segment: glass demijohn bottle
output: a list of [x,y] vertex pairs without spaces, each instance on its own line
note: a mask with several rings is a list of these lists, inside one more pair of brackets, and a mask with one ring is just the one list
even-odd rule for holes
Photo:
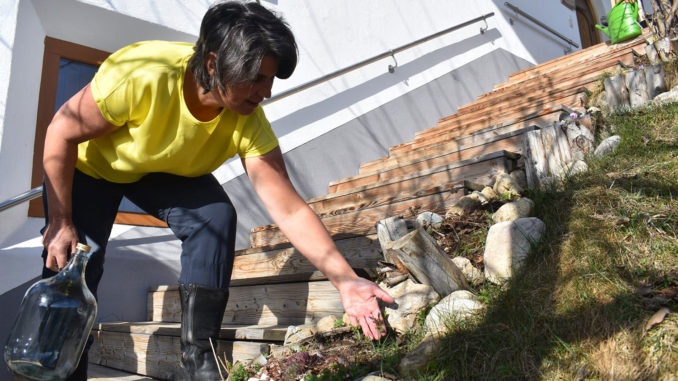
[[4,360],[12,374],[34,381],[64,380],[76,369],[94,322],[97,310],[97,302],[85,283],[85,269],[89,256],[90,246],[78,243],[76,252],[71,258],[66,267],[54,276],[38,281],[28,289],[20,305],[17,317],[4,350]]

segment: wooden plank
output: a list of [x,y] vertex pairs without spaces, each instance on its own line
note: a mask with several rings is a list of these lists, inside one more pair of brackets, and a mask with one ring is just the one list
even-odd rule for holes
[[[446,191],[404,201],[358,211],[324,217],[321,220],[330,234],[335,235],[341,234],[345,236],[375,234],[376,232],[375,225],[378,221],[391,216],[409,213],[413,210],[422,211],[429,211],[437,213],[442,213],[462,196],[463,191],[454,193]],[[287,241],[287,238],[275,224],[253,229],[250,235],[250,245],[254,247],[273,244]],[[422,187],[432,186],[428,182],[446,181],[451,177],[455,182],[459,179],[447,173],[437,173],[422,178],[420,182]],[[489,167],[481,172],[486,173],[493,170]],[[485,179],[488,184],[490,179]],[[450,172],[458,172],[454,170]]]
[[579,74],[583,75],[606,67],[611,68],[615,66],[618,60],[623,60],[632,54],[632,48],[626,48],[612,51],[605,54],[594,56],[582,61],[571,63],[565,66],[560,67],[556,70],[538,73],[528,78],[511,83],[507,83],[500,87],[477,98],[478,101],[485,101],[496,96],[510,93],[518,89],[523,89],[532,88],[538,83],[548,81],[555,83],[566,78],[571,78]]
[[[369,178],[373,181],[383,181],[410,173],[422,171],[452,163],[465,160],[482,155],[489,152],[504,151],[519,153],[522,149],[520,145],[521,141],[521,136],[517,133],[512,135],[499,137],[495,136],[494,140],[488,142],[482,145],[477,145],[470,147],[459,147],[458,144],[439,145],[427,150],[419,150],[412,152],[408,155],[402,155],[388,162],[388,168],[386,165],[378,167],[372,173],[360,174],[333,182],[329,186],[337,186],[341,185],[348,186],[355,183],[359,183],[362,178]],[[446,150],[438,150],[439,147],[450,147]]]
[[[236,256],[231,279],[231,286],[235,286],[308,280],[326,280],[325,276],[320,272],[304,257],[294,247],[288,247],[262,252],[256,252],[245,255]],[[378,266],[378,262],[381,258],[380,247],[375,235],[364,236],[338,240],[335,242],[338,248],[352,267],[358,269],[373,269]]]
[[496,90],[510,84],[515,84],[538,75],[559,70],[567,66],[573,62],[579,63],[591,62],[602,56],[616,52],[631,49],[637,49],[645,45],[645,40],[644,36],[640,36],[635,39],[619,44],[614,45],[607,43],[601,43],[580,51],[551,60],[514,73],[509,76],[509,81],[495,86]]
[[582,80],[588,80],[597,78],[604,72],[612,70],[619,69],[617,65],[619,61],[632,63],[632,56],[630,52],[625,52],[610,57],[603,61],[590,62],[589,64],[574,67],[551,74],[537,77],[530,81],[491,92],[473,102],[463,106],[458,109],[457,113],[463,113],[475,111],[503,101],[503,100],[518,97],[522,97],[541,92],[546,89],[563,88],[570,86],[579,86]]
[[[180,355],[180,338],[176,336],[151,335],[136,333],[127,333],[103,331],[92,331],[94,342],[89,352],[89,361],[96,364],[129,372],[165,380],[170,379],[179,367]],[[220,358],[226,357],[229,362],[239,361],[246,362],[269,352],[269,343],[236,341],[217,340],[215,344],[217,353]]]
[[[236,340],[278,342],[284,341],[286,331],[288,326],[276,325],[223,325],[217,338],[229,340]],[[146,322],[116,322],[96,323],[92,330],[112,332],[167,336],[181,336],[181,328],[179,322],[158,322],[148,321]]]
[[[574,106],[576,98],[572,96],[583,91],[585,87],[594,84],[598,79],[607,69],[602,69],[593,73],[564,82],[555,84],[540,91],[530,92],[522,94],[510,94],[500,100],[492,101],[488,103],[476,103],[465,108],[463,112],[459,112],[453,116],[440,121],[439,127],[445,126],[445,122],[461,118],[468,119],[487,117],[490,114],[504,114],[514,109],[528,107],[538,102],[562,103],[569,106]],[[629,55],[628,57],[622,60],[626,64],[632,64],[633,57]]]
[[87,376],[88,381],[153,381],[157,379],[126,372],[111,368],[104,367],[93,363],[88,363]]
[[[424,179],[429,176],[441,172],[447,172],[454,169],[474,166],[485,161],[491,161],[498,158],[504,157],[517,159],[517,155],[504,151],[498,151],[496,152],[442,166],[424,170],[404,176],[392,178],[384,182],[369,182],[365,185],[360,186],[355,184],[347,185],[339,184],[333,187],[331,193],[346,194],[344,193],[360,192],[373,188],[382,188],[384,192],[390,193],[402,191],[405,192],[414,192],[422,188],[444,184],[467,179],[463,174],[463,170],[458,170],[453,174],[458,177],[449,176],[448,180],[442,183],[438,182],[425,182],[426,185],[415,182],[409,180],[419,180]],[[475,170],[471,170],[471,177],[478,176],[479,172]]]
[[365,174],[375,172],[396,166],[403,162],[415,160],[426,155],[431,151],[437,151],[441,152],[474,147],[480,145],[486,144],[513,133],[521,133],[526,129],[534,128],[558,119],[559,115],[563,110],[555,110],[542,116],[538,116],[534,118],[512,120],[500,123],[496,125],[476,131],[468,131],[468,135],[458,137],[451,140],[445,140],[426,146],[399,153],[393,153],[388,156],[360,164],[359,174]]
[[[455,182],[451,182],[440,185],[428,186],[423,186],[408,193],[401,189],[390,193],[385,191],[383,187],[371,187],[355,192],[350,192],[351,187],[344,187],[344,192],[329,193],[328,195],[309,201],[309,206],[322,218],[330,217],[350,213],[362,211],[378,207],[411,200],[428,195],[449,191],[456,191],[457,188],[461,187],[461,183]],[[379,184],[389,184],[385,181],[381,182],[376,181],[372,182],[367,181],[366,184],[370,185]],[[360,187],[360,184],[356,184],[356,189]]]
[[527,108],[523,113],[515,116],[500,115],[490,122],[485,124],[471,123],[467,122],[464,118],[456,114],[448,117],[443,120],[441,119],[435,127],[415,133],[415,140],[430,135],[439,135],[448,131],[457,130],[462,130],[468,133],[473,133],[502,126],[506,126],[524,121],[530,121],[533,123],[537,123],[553,114],[557,115],[570,107],[563,104],[553,103],[552,107],[545,107],[544,104],[539,104],[534,107]]
[[575,107],[586,97],[584,87],[578,88],[571,88],[564,91],[559,91],[551,95],[540,97],[527,97],[523,99],[518,99],[511,101],[514,103],[494,106],[485,110],[481,110],[464,116],[457,119],[452,119],[438,125],[445,127],[436,134],[416,137],[414,143],[413,147],[418,147],[435,143],[437,141],[456,138],[464,134],[468,133],[467,126],[482,125],[492,125],[496,123],[497,118],[512,119],[523,117],[537,113],[548,112],[558,105],[564,104],[570,107]]
[[[225,325],[241,324],[250,325],[297,325],[310,323],[328,315],[340,316],[344,313],[339,294],[329,281],[315,281],[311,282],[286,283],[263,285],[231,287],[229,299],[223,321]],[[178,287],[149,292],[149,300],[148,307],[151,321],[174,322],[180,322],[181,311]]]
[[[596,82],[601,74],[610,69],[600,67],[598,71],[550,86],[546,90],[520,95],[505,96],[503,101],[494,101],[484,104],[478,102],[468,107],[465,106],[465,111],[441,119],[435,129],[428,130],[423,134],[434,133],[436,129],[444,128],[446,122],[462,118],[466,119],[486,115],[489,109],[496,110],[502,110],[504,113],[514,107],[524,107],[528,104],[543,101],[552,101],[556,99],[565,99],[570,95],[577,93],[584,87],[588,86]],[[633,64],[633,56],[629,54],[618,60],[626,64]],[[558,102],[568,105],[573,104],[565,101]],[[613,67],[618,63],[615,59]]]
[[[386,182],[345,189],[339,188],[338,192],[363,192],[368,189],[377,190],[385,194],[398,195],[406,195],[406,200],[385,205],[339,214],[332,214],[322,217],[321,220],[331,235],[342,234],[350,236],[371,234],[375,233],[374,224],[381,219],[406,212],[413,208],[432,211],[443,212],[446,207],[445,203],[453,203],[459,195],[445,192],[438,192],[427,195],[421,195],[420,189],[435,189],[442,186],[453,184],[462,180],[468,180],[489,185],[493,176],[500,172],[511,172],[515,157],[503,150],[495,153],[447,165],[421,171],[411,175],[390,179]],[[250,236],[250,243],[251,247],[270,245],[286,242],[287,238],[280,231],[276,225],[268,225],[252,229]],[[339,193],[331,196],[338,197],[343,194]]]

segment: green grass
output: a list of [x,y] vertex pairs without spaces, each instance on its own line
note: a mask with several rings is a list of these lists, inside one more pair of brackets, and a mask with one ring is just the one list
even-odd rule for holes
[[547,224],[545,237],[528,259],[523,271],[515,276],[504,289],[486,284],[480,291],[482,299],[488,302],[488,313],[474,324],[458,325],[446,339],[438,361],[440,368],[426,374],[423,379],[576,379],[578,374],[589,379],[660,379],[678,373],[678,324],[674,313],[657,327],[645,333],[644,325],[655,311],[664,306],[676,310],[676,299],[643,297],[638,290],[648,289],[658,292],[672,285],[677,287],[678,244],[678,105],[671,105],[664,108],[617,114],[605,119],[597,118],[601,132],[614,126],[611,132],[623,136],[618,152],[608,157],[587,160],[591,171],[567,181],[561,189],[528,193],[536,205],[536,215]]

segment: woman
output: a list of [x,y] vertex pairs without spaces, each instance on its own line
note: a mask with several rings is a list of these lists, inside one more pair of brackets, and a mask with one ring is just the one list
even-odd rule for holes
[[[297,49],[294,37],[284,21],[257,3],[224,2],[211,7],[203,18],[199,39],[195,45],[162,41],[150,41],[133,44],[114,53],[104,62],[90,84],[75,95],[58,110],[47,131],[44,154],[46,215],[47,224],[43,234],[45,266],[43,276],[50,276],[63,267],[78,241],[85,241],[93,248],[85,279],[94,294],[103,273],[104,252],[120,200],[125,196],[148,213],[165,221],[182,243],[180,285],[182,308],[181,350],[181,370],[176,379],[219,380],[219,374],[209,344],[209,338],[218,335],[227,299],[234,256],[236,213],[229,199],[211,172],[237,153],[255,190],[273,219],[297,249],[330,280],[340,293],[344,307],[354,326],[360,325],[367,336],[374,340],[385,334],[376,298],[392,303],[393,299],[375,284],[357,276],[338,250],[321,222],[296,192],[289,179],[277,141],[259,103],[270,96],[274,77],[288,78],[296,67]],[[72,379],[86,379],[86,351]]]

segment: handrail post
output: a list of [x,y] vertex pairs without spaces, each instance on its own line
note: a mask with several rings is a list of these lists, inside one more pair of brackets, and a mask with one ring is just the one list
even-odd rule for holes
[[519,14],[558,37],[566,42],[570,45],[576,48],[580,46],[570,39],[546,25],[537,19],[523,11],[519,8],[508,2],[505,2],[504,5]]

